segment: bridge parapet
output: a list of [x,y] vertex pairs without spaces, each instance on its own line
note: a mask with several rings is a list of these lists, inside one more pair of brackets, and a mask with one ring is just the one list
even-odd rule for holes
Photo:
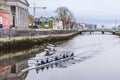
[[78,29],[79,34],[80,33],[85,32],[91,32],[89,33],[94,32],[102,32],[102,34],[105,32],[109,32],[115,34],[115,32],[118,32],[116,30],[108,29]]

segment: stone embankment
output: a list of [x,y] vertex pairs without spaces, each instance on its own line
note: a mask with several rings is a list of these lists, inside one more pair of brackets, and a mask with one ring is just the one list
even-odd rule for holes
[[2,30],[4,29],[0,30],[0,47],[1,55],[4,51],[4,53],[9,52],[20,51],[26,49],[33,48],[33,47],[42,45],[48,43],[52,43],[62,41],[67,40],[75,36],[76,34],[77,36],[77,31],[73,30],[49,30],[45,31],[33,30],[11,30],[13,29],[9,30]]
[[115,32],[116,35],[120,36],[120,32]]

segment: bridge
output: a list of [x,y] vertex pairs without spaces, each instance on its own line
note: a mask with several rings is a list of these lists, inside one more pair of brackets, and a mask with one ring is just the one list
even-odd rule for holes
[[83,32],[90,32],[90,34],[93,32],[101,32],[103,34],[106,32],[111,32],[109,33],[116,34],[114,33],[118,31],[111,29],[78,29],[78,31],[81,35]]

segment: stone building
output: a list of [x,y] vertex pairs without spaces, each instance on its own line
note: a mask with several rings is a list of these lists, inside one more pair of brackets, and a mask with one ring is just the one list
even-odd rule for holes
[[5,2],[7,2],[10,7],[9,6],[10,12],[10,17],[11,15],[10,20],[11,27],[20,28],[28,28],[28,17],[29,13],[28,10],[29,4],[27,0],[5,0]]

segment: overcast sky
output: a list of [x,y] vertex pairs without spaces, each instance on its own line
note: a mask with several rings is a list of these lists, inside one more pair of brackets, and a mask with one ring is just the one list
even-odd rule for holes
[[[44,7],[44,6],[48,8],[44,10],[42,9],[37,9],[36,12],[36,16],[46,16],[46,17],[55,15],[55,12],[56,8],[63,6],[67,7],[74,15],[75,16],[77,21],[80,22],[84,22],[88,23],[97,24],[109,25],[114,26],[118,24],[120,24],[120,0],[28,0],[28,3],[29,1],[31,7],[33,7],[35,1],[37,8],[38,6],[40,7]],[[33,14],[33,10],[31,8],[30,10],[31,14]]]

